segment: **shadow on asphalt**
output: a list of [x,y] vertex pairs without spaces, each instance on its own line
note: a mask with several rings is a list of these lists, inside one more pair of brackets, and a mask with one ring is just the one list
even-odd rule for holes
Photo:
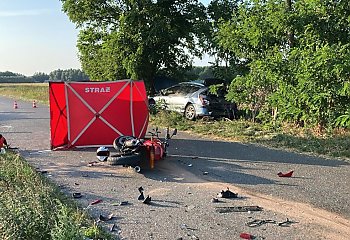
[[[142,173],[148,178],[159,181],[170,181],[182,183],[191,182],[220,181],[236,184],[251,185],[269,185],[273,184],[287,186],[297,186],[297,184],[283,182],[275,176],[277,173],[276,168],[292,169],[295,167],[305,165],[330,167],[332,168],[350,164],[347,162],[334,159],[333,160],[278,150],[270,149],[253,145],[233,142],[215,141],[211,141],[199,139],[172,139],[168,149],[169,154],[166,159],[156,163],[156,168],[153,170],[142,170]],[[72,157],[80,155],[84,155],[85,162],[96,161],[96,148],[85,148],[81,149],[77,149],[58,151],[63,153],[67,156],[72,152]],[[62,169],[58,166],[49,166],[65,172],[67,176],[73,176],[79,174],[88,174],[90,178],[100,178],[109,177],[110,174],[105,174],[98,168],[94,174],[90,173],[96,166],[92,167],[87,173],[82,169],[71,171],[67,169]],[[181,171],[176,171],[171,169],[172,164],[183,170],[188,171],[200,178],[185,177],[181,178]],[[45,157],[45,151],[37,151],[33,150],[27,155],[37,155],[34,157]],[[292,179],[299,180],[307,180],[309,177],[300,177],[296,176]],[[111,169],[115,168],[119,168],[122,166],[107,166]],[[114,148],[110,148],[112,152]]]
[[[267,185],[271,184],[285,186],[295,187],[299,184],[281,182],[283,179],[276,178],[278,168],[292,169],[304,165],[330,167],[332,168],[344,165],[349,165],[349,163],[344,161],[333,159],[327,159],[319,157],[314,157],[301,154],[261,147],[249,144],[244,144],[233,142],[184,139],[172,139],[170,144],[168,157],[163,162],[159,163],[159,167],[152,171],[143,172],[145,176],[151,179],[162,181],[162,180],[186,183],[186,182],[221,181],[235,184],[252,185]],[[196,175],[201,176],[202,180],[187,178],[178,178],[178,172],[172,172],[170,165],[167,162],[175,164],[179,167]],[[299,180],[308,180],[308,177],[298,177],[296,176],[292,179]]]
[[333,159],[332,160],[320,157],[314,157],[301,154],[278,150],[271,149],[250,144],[245,144],[233,142],[199,140],[179,139],[172,139],[170,145],[169,150],[170,154],[208,160],[208,162],[213,161],[217,163],[223,163],[227,164],[244,161],[249,162],[270,163],[274,162],[281,163],[324,166],[335,167],[343,165],[349,165],[349,163],[344,161]]

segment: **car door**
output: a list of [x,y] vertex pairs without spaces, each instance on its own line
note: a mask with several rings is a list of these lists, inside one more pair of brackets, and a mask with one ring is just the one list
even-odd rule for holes
[[177,85],[170,87],[161,91],[161,95],[157,97],[157,102],[161,103],[160,104],[164,103],[166,106],[165,108],[169,110],[175,111],[176,110],[174,102],[174,100],[176,97],[176,96],[180,90],[180,85]]
[[193,93],[192,90],[192,86],[190,85],[185,84],[181,84],[179,89],[176,94],[173,95],[171,101],[175,111],[182,112],[184,111],[185,107],[189,100],[189,96]]

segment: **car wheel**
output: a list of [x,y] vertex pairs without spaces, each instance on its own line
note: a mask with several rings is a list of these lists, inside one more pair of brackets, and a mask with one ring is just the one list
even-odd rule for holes
[[234,114],[233,110],[227,109],[226,112],[225,116],[226,114],[225,118],[226,117],[231,120],[235,119],[234,118]]
[[194,120],[196,118],[196,114],[195,107],[194,108],[193,104],[188,104],[185,109],[185,114],[184,112],[185,118],[186,118],[190,120]]
[[155,107],[156,103],[155,100],[151,98],[151,99],[148,100],[149,107]]

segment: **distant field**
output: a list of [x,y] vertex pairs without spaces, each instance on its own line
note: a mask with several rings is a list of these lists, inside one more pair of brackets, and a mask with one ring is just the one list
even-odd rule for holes
[[0,95],[9,97],[15,99],[27,100],[31,101],[35,100],[40,103],[44,104],[48,104],[49,102],[49,94],[48,83],[17,83],[19,84],[13,83],[0,83]]

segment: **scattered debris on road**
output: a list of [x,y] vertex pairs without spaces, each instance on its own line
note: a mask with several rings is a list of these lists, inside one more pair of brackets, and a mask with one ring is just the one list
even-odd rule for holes
[[267,220],[256,219],[256,220],[251,221],[245,224],[250,227],[258,227],[268,223],[275,224],[276,224],[278,223],[274,220],[267,219]]
[[89,167],[95,166],[98,162],[97,161],[93,161],[91,162],[90,162],[86,165]]
[[96,200],[90,203],[90,205],[94,205],[99,203],[102,202],[102,199],[97,199],[99,200]]
[[223,189],[219,194],[218,192],[217,197],[224,198],[236,198],[238,197],[238,193],[233,193],[232,190],[231,192],[227,186],[227,190],[224,191]]
[[287,220],[282,222],[278,223],[278,226],[284,227],[288,227],[292,224],[297,223],[299,222],[293,221],[292,221],[287,218]]
[[113,213],[111,214],[106,217],[101,214],[99,216],[99,221],[104,221],[104,222],[112,220],[114,217]]
[[47,174],[48,172],[49,171],[45,170],[36,169],[36,172],[39,173],[43,174]]
[[140,193],[139,198],[138,196],[138,200],[141,200],[139,201],[144,200],[145,200],[144,193],[143,194],[144,190],[142,186],[138,188],[138,190]]
[[151,204],[151,196],[150,198],[149,194],[143,202],[145,204]]
[[72,194],[73,198],[81,198],[82,196],[83,195],[79,192],[76,192]]
[[241,238],[246,239],[256,239],[254,240],[262,239],[266,239],[263,237],[258,237],[253,235],[249,233],[242,233],[238,236]]
[[122,206],[128,205],[130,203],[127,201],[122,201],[122,203],[121,201],[119,205]]
[[286,173],[279,172],[277,175],[280,177],[292,177],[294,171],[290,171]]
[[216,207],[216,211],[220,213],[237,212],[261,211],[263,210],[263,208],[258,206],[234,206],[232,207]]
[[117,227],[116,223],[114,223],[110,228],[110,232],[111,232],[115,231]]

